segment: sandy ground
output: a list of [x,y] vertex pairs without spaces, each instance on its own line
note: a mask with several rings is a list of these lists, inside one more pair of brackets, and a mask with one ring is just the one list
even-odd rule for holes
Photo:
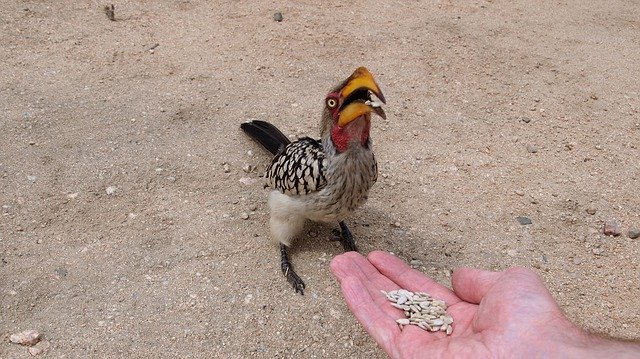
[[[515,265],[531,267],[541,275],[569,317],[583,328],[617,337],[640,338],[640,240],[628,238],[627,230],[640,226],[640,85],[640,3],[631,0],[589,1],[355,2],[291,2],[247,1],[231,4],[203,1],[115,1],[115,21],[109,21],[97,1],[3,1],[0,7],[0,206],[0,358],[31,358],[25,347],[9,343],[9,334],[37,328],[51,347],[45,357],[203,357],[385,357],[348,311],[327,266],[341,250],[339,243],[329,241],[332,227],[313,225],[293,250],[293,264],[308,286],[305,296],[296,295],[279,271],[278,251],[269,238],[266,196],[259,177],[271,158],[237,128],[242,121],[254,118],[270,120],[291,136],[315,135],[325,93],[360,65],[369,67],[386,95],[388,120],[374,119],[372,134],[381,173],[368,202],[349,222],[363,253],[379,249],[422,262],[418,269],[448,285],[451,268],[462,266],[502,269]],[[601,231],[606,220],[618,221],[622,236],[604,236]],[[518,224],[518,215],[531,218],[531,225]],[[275,11],[282,11],[283,22],[273,21]],[[257,171],[245,173],[245,166],[257,166]]]

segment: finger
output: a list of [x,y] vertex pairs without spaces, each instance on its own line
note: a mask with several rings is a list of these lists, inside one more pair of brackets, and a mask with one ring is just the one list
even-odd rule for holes
[[413,269],[400,259],[386,252],[380,251],[373,251],[368,256],[369,260],[378,271],[403,288],[413,291],[421,291],[426,292],[433,296],[434,298],[444,300],[447,305],[453,305],[461,300],[448,288],[431,279],[421,272]]
[[381,290],[389,291],[398,288],[398,285],[388,278],[382,275],[365,257],[358,253],[352,251],[336,256],[331,262],[330,268],[332,272],[340,282],[345,278],[352,276],[359,278],[363,282],[370,282],[376,287],[378,292]]
[[364,328],[380,346],[385,352],[390,353],[393,349],[393,344],[396,338],[401,332],[394,319],[382,310],[379,305],[371,296],[370,291],[357,276],[346,276],[340,281],[342,292],[348,307]]
[[458,268],[454,270],[452,277],[452,285],[455,293],[463,300],[472,303],[479,304],[481,300],[498,281],[503,274],[502,272],[494,272],[481,270],[470,268]]
[[394,321],[402,316],[400,310],[391,306],[385,295],[380,292],[381,290],[390,291],[399,288],[399,285],[384,276],[364,257],[358,253],[354,252],[348,252],[335,257],[331,263],[331,271],[341,283],[348,278],[354,278],[361,282],[363,287],[366,288],[372,301],[386,314]]

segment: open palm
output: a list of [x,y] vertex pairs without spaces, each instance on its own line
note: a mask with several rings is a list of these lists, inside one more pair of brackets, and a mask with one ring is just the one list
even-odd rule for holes
[[[348,252],[334,258],[330,268],[339,281],[348,306],[365,329],[391,358],[471,357],[475,358],[492,357],[544,357],[562,352],[561,343],[563,338],[575,337],[580,332],[565,317],[538,276],[530,270],[517,267],[503,272],[493,272],[464,268],[454,271],[452,279],[453,291],[411,268],[399,258],[385,252],[376,251],[369,254],[367,258],[355,252]],[[435,298],[444,300],[448,306],[447,312],[454,318],[453,333],[449,336],[442,332],[427,332],[412,324],[400,330],[395,320],[404,317],[402,311],[392,307],[384,294],[379,290],[390,291],[398,288],[427,292]]]

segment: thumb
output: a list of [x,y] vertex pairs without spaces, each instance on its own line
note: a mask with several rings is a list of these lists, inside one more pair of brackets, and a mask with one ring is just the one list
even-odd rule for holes
[[480,270],[472,268],[458,268],[454,270],[452,277],[452,286],[455,293],[464,301],[475,304],[479,304],[481,300],[494,285],[497,284],[503,273]]

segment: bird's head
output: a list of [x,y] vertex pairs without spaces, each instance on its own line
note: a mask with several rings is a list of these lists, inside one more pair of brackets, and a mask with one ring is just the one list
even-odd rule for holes
[[329,135],[339,152],[343,152],[351,146],[368,146],[369,138],[371,111],[383,118],[387,118],[381,106],[385,102],[385,98],[370,72],[364,67],[358,67],[352,75],[328,94],[325,98],[321,134],[323,138]]

